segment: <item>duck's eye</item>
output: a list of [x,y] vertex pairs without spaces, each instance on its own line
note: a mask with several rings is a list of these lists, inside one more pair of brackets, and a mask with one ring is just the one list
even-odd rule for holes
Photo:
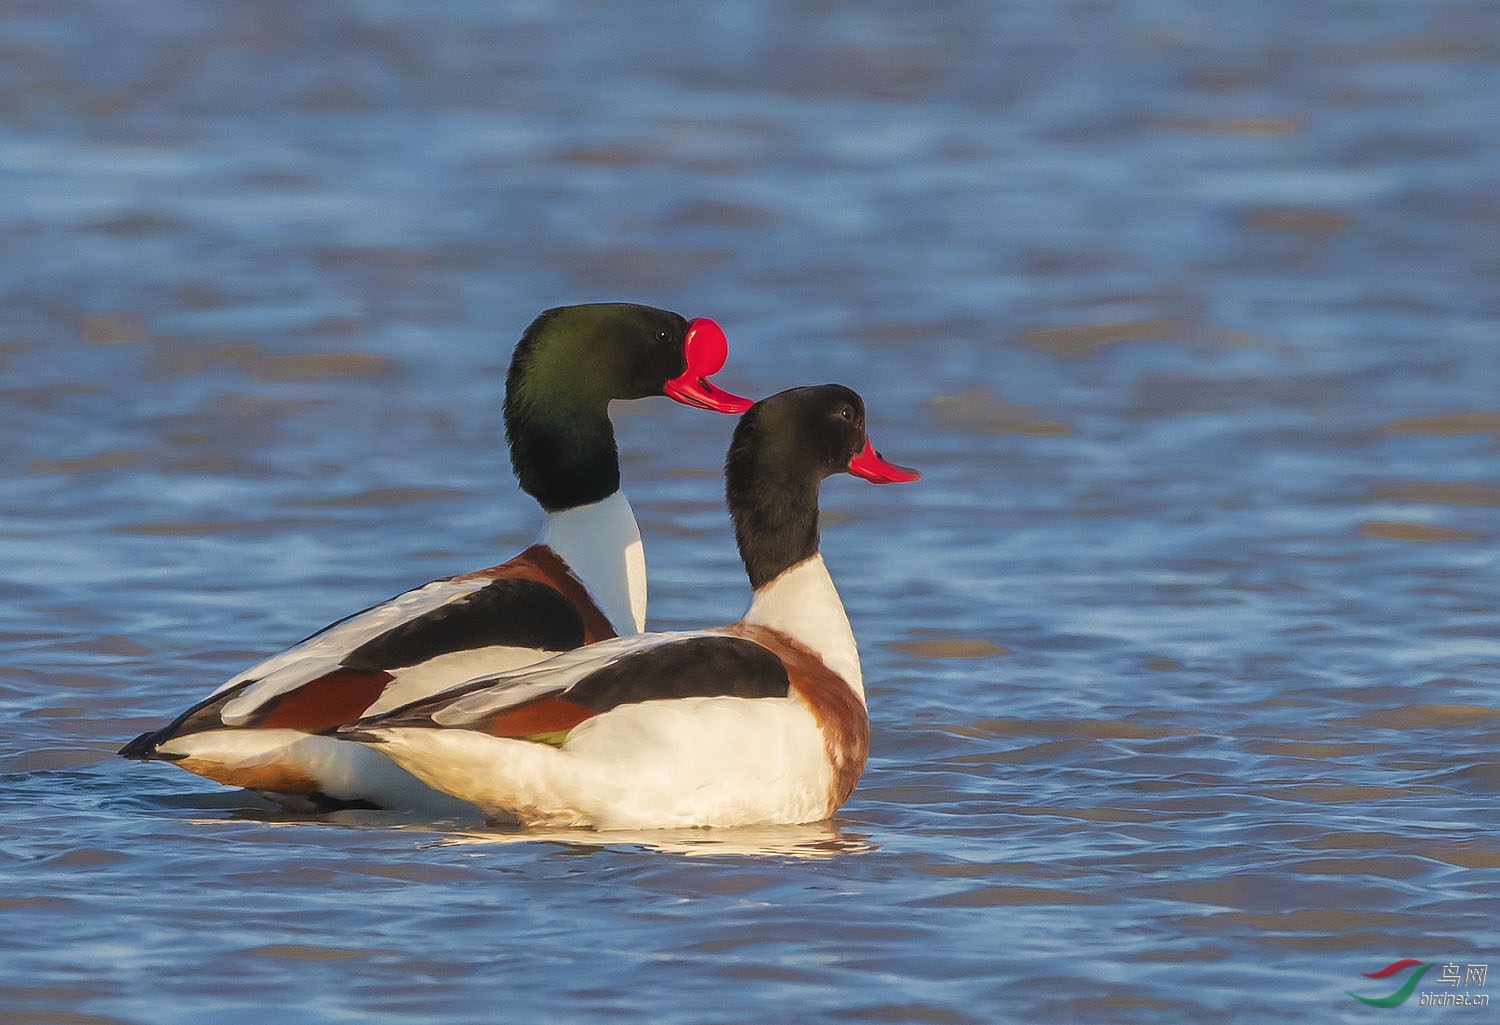
[[664,342],[668,340],[669,332],[664,328],[657,331],[656,336],[657,340]]
[[846,421],[852,421],[854,417],[854,412],[852,408],[846,405],[839,408],[839,416]]

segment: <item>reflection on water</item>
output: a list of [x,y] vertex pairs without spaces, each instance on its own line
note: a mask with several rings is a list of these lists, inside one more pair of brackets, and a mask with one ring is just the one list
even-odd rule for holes
[[477,847],[487,845],[545,843],[580,848],[630,848],[688,857],[730,856],[734,857],[815,859],[872,852],[877,849],[866,836],[845,832],[832,822],[792,826],[764,827],[741,827],[726,829],[681,829],[646,831],[617,830],[600,832],[576,829],[529,829],[525,830],[445,833],[432,842],[433,846]]
[[[0,866],[7,927],[0,1004],[15,1021],[190,1022],[492,1020],[495,1005],[524,1019],[1203,1022],[1366,1021],[1361,975],[1401,957],[1477,964],[1498,948],[1500,364],[1496,362],[1500,15],[1484,4],[1247,5],[819,4],[443,5],[101,5],[86,1],[15,7],[0,25],[0,639]],[[751,395],[832,379],[862,391],[882,451],[925,472],[921,485],[873,497],[860,482],[828,481],[822,545],[861,641],[874,735],[866,778],[834,822],[786,830],[635,834],[521,832],[363,812],[300,817],[174,771],[115,759],[118,744],[310,629],[430,578],[496,562],[529,541],[539,515],[510,482],[498,407],[513,337],[542,307],[598,299],[641,300],[720,320],[732,341],[725,385]],[[653,626],[672,630],[734,619],[747,601],[717,483],[731,424],[658,401],[619,409],[623,473],[649,547]]]

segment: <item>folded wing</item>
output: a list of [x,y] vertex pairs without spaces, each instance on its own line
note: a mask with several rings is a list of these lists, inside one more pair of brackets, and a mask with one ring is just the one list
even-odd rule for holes
[[141,736],[121,751],[128,757],[150,757],[156,746],[176,737],[215,729],[290,729],[311,733],[323,732],[354,721],[374,709],[393,707],[470,680],[486,670],[533,663],[549,655],[613,636],[613,629],[563,562],[544,547],[536,546],[506,564],[473,574],[435,581],[337,622],[237,676],[164,727]]
[[650,634],[601,642],[518,670],[470,681],[461,686],[385,714],[366,718],[351,728],[352,732],[375,727],[457,727],[494,735],[557,744],[576,724],[626,704],[683,698],[724,696],[743,698],[788,697],[791,685],[786,667],[773,651],[752,641],[711,631]]

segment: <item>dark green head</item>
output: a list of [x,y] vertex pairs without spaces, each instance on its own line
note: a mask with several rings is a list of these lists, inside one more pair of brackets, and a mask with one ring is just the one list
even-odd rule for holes
[[561,307],[545,311],[531,323],[516,346],[507,377],[504,414],[512,464],[522,487],[551,512],[602,500],[619,489],[618,456],[607,404],[612,400],[666,395],[690,405],[725,412],[740,412],[751,403],[716,388],[706,379],[722,367],[728,352],[723,333],[711,319],[688,320],[673,312],[633,304],[611,303]]

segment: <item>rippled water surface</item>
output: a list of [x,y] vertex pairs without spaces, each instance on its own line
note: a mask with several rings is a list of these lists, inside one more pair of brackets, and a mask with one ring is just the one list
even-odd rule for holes
[[[1360,977],[1402,957],[1465,965],[1500,960],[1500,705],[1500,13],[1486,3],[1270,3],[586,4],[88,4],[11,4],[0,16],[0,826],[0,1018],[7,1022],[251,1023],[633,1019],[677,1023],[1481,1019],[1473,1008],[1379,1011],[1353,1001],[1397,988]],[[266,653],[407,586],[509,557],[540,521],[509,475],[498,417],[504,368],[517,333],[542,307],[620,297],[717,318],[732,340],[724,386],[755,394],[835,379],[863,392],[884,453],[925,470],[921,484],[880,490],[844,477],[824,485],[824,549],[863,647],[874,751],[861,787],[833,822],[791,829],[627,835],[507,832],[365,812],[300,818],[169,768],[117,760],[114,748]],[[721,504],[718,471],[732,423],[656,399],[618,410],[626,481],[649,545],[654,626],[675,629],[736,618],[748,597]]]

